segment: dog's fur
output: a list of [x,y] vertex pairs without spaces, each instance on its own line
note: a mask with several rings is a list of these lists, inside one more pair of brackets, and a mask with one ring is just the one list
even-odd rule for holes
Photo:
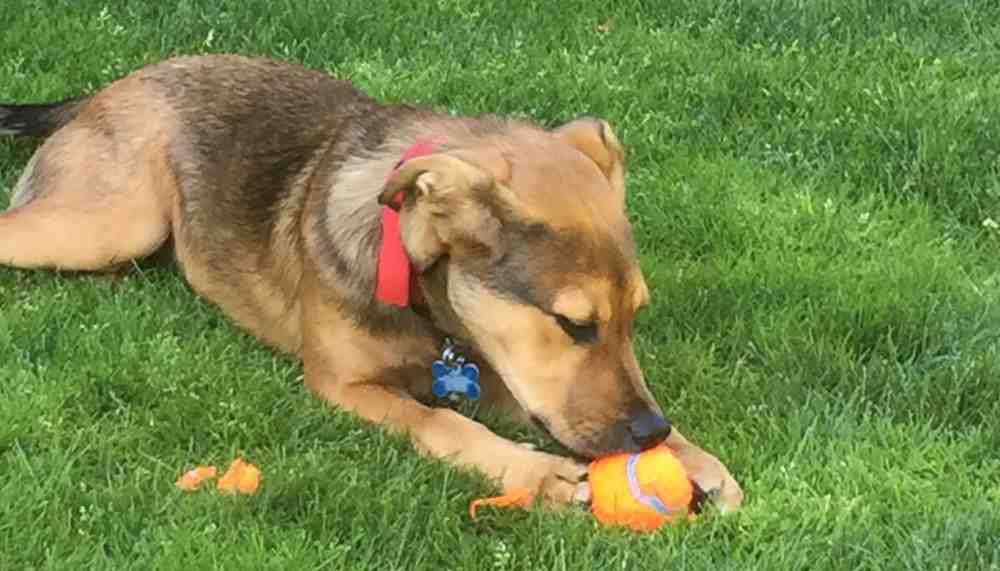
[[[92,96],[49,105],[0,106],[0,133],[48,136],[26,167],[8,211],[0,215],[0,263],[23,268],[102,271],[170,246],[190,286],[263,342],[303,359],[307,386],[328,402],[408,434],[422,452],[476,468],[500,481],[505,489],[528,487],[555,504],[580,498],[585,469],[577,460],[532,450],[509,441],[448,408],[431,406],[429,369],[447,335],[462,340],[482,367],[485,403],[542,426],[579,458],[642,448],[663,440],[676,451],[696,483],[727,510],[739,506],[743,493],[724,466],[667,425],[646,386],[632,348],[632,319],[648,298],[624,208],[625,180],[624,151],[605,121],[583,118],[549,132],[524,122],[492,118],[458,118],[411,106],[380,104],[345,82],[291,64],[232,56],[176,58],[138,70]],[[400,192],[405,197],[400,212],[404,247],[418,273],[417,283],[425,302],[404,309],[374,299],[381,204]],[[438,150],[394,168],[403,153],[418,140],[438,140]]]

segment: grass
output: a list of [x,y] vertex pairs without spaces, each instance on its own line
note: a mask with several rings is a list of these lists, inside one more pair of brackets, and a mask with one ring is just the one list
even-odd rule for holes
[[[426,103],[458,112],[523,115],[551,125],[585,113],[609,118],[631,150],[629,205],[655,304],[640,323],[640,357],[655,393],[678,425],[726,461],[749,493],[743,511],[643,536],[599,528],[583,511],[494,513],[474,524],[464,515],[469,499],[494,491],[486,480],[419,457],[408,444],[322,406],[302,389],[300,365],[272,354],[232,328],[216,310],[193,296],[173,269],[138,269],[121,281],[0,269],[0,561],[5,569],[585,569],[1000,569],[1000,228],[1000,4],[985,0],[708,0],[680,2],[329,1],[181,0],[171,6],[146,1],[6,0],[0,22],[0,101],[43,101],[94,90],[115,77],[171,54],[229,51],[279,56],[348,77],[379,98]],[[262,494],[242,499],[176,493],[172,485],[180,470],[194,462],[225,463],[239,452],[264,468]],[[0,206],[33,149],[25,142],[0,141]]]

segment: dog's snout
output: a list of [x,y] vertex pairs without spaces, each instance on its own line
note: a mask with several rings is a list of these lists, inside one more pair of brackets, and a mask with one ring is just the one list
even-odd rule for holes
[[[570,432],[570,438],[564,440],[559,436],[564,433],[556,431],[553,435],[583,457],[596,458],[622,452],[635,453],[652,448],[664,442],[671,434],[671,423],[656,409],[642,401],[627,408],[628,413],[621,415],[612,423],[600,431],[579,434],[582,438]],[[540,419],[543,427],[549,426],[544,419]]]
[[662,442],[671,434],[671,423],[659,413],[644,407],[632,415],[628,425],[629,432],[634,442],[643,450],[654,447]]

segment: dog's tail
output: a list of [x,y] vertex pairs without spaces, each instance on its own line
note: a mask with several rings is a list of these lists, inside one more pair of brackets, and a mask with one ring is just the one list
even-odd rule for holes
[[89,97],[78,97],[51,103],[15,105],[0,104],[0,135],[36,137],[46,137],[75,118]]

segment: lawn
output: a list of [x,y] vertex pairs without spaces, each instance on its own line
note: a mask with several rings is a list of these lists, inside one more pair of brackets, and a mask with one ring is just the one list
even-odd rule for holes
[[[4,0],[0,15],[0,101],[43,101],[88,92],[140,66],[172,54],[218,52],[272,55],[330,71],[387,100],[418,102],[462,113],[494,112],[528,117],[550,126],[586,113],[610,120],[631,152],[629,206],[654,302],[639,324],[639,356],[654,391],[676,424],[727,463],[748,492],[744,510],[643,536],[598,527],[584,510],[491,513],[473,523],[465,512],[470,499],[496,491],[487,480],[418,456],[407,443],[319,404],[302,386],[300,365],[261,347],[191,293],[173,268],[138,267],[121,280],[0,269],[0,567],[7,569],[1000,569],[1000,11],[993,0],[717,0],[596,2],[265,0],[178,1]],[[238,453],[263,467],[262,493],[249,499],[179,493],[172,484],[184,467],[203,462],[224,465]],[[1,140],[0,207],[33,149],[30,142]]]

